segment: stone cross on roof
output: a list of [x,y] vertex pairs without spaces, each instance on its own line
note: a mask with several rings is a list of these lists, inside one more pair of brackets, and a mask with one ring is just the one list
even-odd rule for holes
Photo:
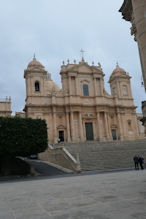
[[82,48],[80,51],[82,55],[82,61],[84,61],[84,54],[85,52]]

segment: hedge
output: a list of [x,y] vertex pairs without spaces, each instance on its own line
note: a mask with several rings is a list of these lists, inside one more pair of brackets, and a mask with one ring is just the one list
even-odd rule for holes
[[2,155],[7,156],[5,155],[18,156],[27,156],[32,154],[36,154],[44,151],[47,147],[48,143],[47,130],[47,126],[45,120],[38,119],[24,118],[16,117],[12,118],[4,117],[0,117],[0,156]]

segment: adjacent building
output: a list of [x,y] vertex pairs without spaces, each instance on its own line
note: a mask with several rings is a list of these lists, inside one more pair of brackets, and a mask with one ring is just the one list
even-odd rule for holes
[[89,140],[108,141],[119,139],[120,140],[135,139],[139,138],[139,131],[136,112],[136,107],[134,106],[130,82],[130,77],[128,73],[117,64],[109,79],[109,82],[111,90],[111,94],[107,93],[104,87],[104,74],[100,64],[96,65],[90,65],[83,59],[78,63],[69,63],[69,59],[66,65],[63,61],[60,73],[61,76],[62,88],[60,89],[57,84],[52,81],[50,73],[46,71],[43,65],[34,57],[32,61],[28,64],[27,68],[24,72],[24,76],[26,83],[26,102],[25,109],[26,117],[39,118],[45,119],[48,127],[48,137],[50,143],[57,143],[58,141],[77,142]]
[[[146,0],[124,0],[123,4],[120,9],[119,11],[122,13],[123,17],[126,21],[130,21],[132,25],[131,30],[131,34],[134,35],[135,42],[136,40],[138,44],[140,58],[141,62],[142,71],[143,75],[143,81],[145,89],[146,91]],[[143,101],[142,104],[143,117],[142,121],[144,126],[145,126],[145,134],[146,132],[146,101]]]
[[4,99],[0,99],[0,118],[1,116],[10,117],[11,115],[11,98],[9,97],[8,99],[7,97]]

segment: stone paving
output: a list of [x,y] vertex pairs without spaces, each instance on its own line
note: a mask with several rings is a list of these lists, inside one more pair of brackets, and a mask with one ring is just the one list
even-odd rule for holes
[[0,219],[74,219],[125,219],[146,219],[146,170],[140,171],[110,172],[112,173],[82,175],[65,177],[37,179],[10,181],[0,183]]

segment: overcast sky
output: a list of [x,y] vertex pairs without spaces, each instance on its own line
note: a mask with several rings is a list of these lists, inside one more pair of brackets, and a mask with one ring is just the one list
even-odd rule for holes
[[85,56],[85,60],[90,64],[94,61],[96,65],[100,61],[105,75],[105,89],[110,93],[108,81],[110,75],[114,69],[117,61],[120,67],[124,68],[132,77],[131,82],[134,102],[137,107],[137,112],[141,112],[141,101],[146,99],[144,89],[141,85],[141,69],[137,45],[130,33],[130,23],[123,20],[121,15],[118,11],[124,0],[37,0],[0,0],[0,86],[0,98],[4,98],[11,95],[12,101],[12,111],[22,111],[25,104],[25,89],[24,70],[32,59],[35,52],[36,57],[52,75],[52,79],[61,87],[60,77],[59,73],[61,64],[69,58],[71,63],[75,59],[79,62],[81,58],[80,49],[82,48],[86,51]]

